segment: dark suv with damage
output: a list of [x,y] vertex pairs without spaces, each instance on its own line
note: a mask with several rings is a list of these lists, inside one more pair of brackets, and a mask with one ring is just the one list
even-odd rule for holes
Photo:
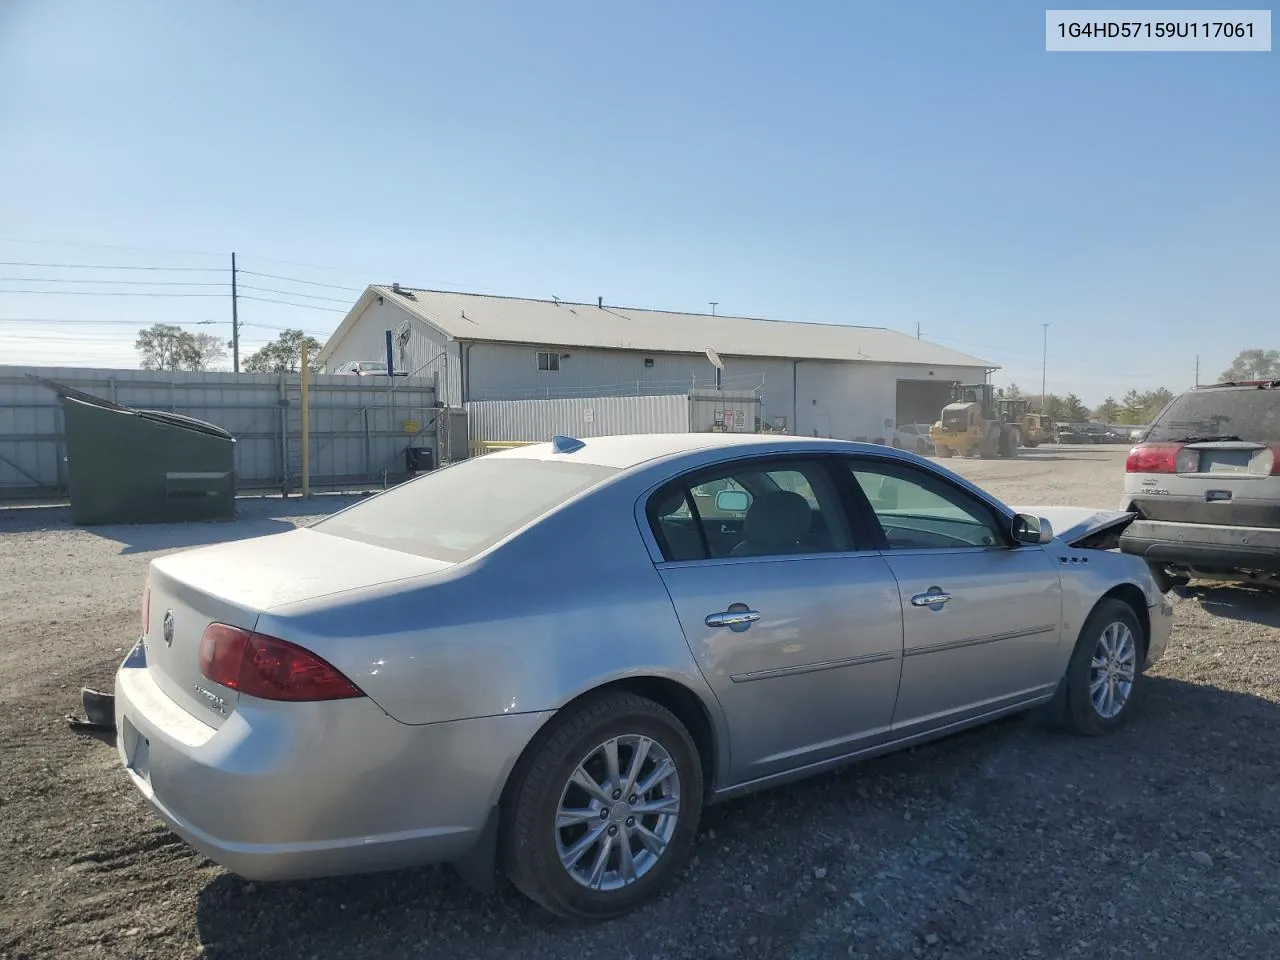
[[1120,539],[1120,550],[1146,558],[1162,590],[1185,584],[1190,578],[1255,582],[1280,587],[1280,380],[1235,382],[1198,387],[1178,396],[1158,415],[1127,456],[1123,509],[1137,514]]

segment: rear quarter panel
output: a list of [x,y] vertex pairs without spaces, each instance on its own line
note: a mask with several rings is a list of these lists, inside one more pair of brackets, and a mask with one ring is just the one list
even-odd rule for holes
[[257,629],[304,644],[340,669],[395,719],[407,724],[428,724],[467,718],[553,710],[601,684],[632,677],[660,677],[677,681],[700,697],[713,720],[719,716],[715,700],[697,668],[663,584],[636,525],[633,506],[642,488],[625,476],[568,505],[482,557],[423,580],[384,586],[267,610]]

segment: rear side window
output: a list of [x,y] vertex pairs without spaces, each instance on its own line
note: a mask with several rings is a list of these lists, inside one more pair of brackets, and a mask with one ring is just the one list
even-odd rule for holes
[[1226,387],[1187,392],[1178,397],[1150,427],[1143,440],[1154,442],[1188,441],[1197,438],[1206,439],[1236,437],[1244,441],[1263,443],[1280,443],[1280,390],[1272,389]]
[[479,457],[428,474],[389,490],[315,524],[313,530],[406,552],[453,562],[463,561],[496,543],[580,493],[618,473],[615,468],[582,463],[497,457]]

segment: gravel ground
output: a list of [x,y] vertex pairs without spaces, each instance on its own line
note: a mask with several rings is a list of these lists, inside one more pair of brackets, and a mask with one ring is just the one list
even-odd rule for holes
[[[1194,587],[1177,596],[1175,637],[1128,725],[1111,737],[1086,742],[1015,719],[708,811],[691,866],[666,897],[613,924],[588,928],[560,925],[508,891],[485,898],[466,889],[448,870],[427,869],[323,882],[257,885],[234,878],[191,851],[153,818],[127,781],[111,744],[69,731],[62,717],[78,710],[81,685],[106,685],[136,629],[141,579],[149,558],[183,546],[280,530],[321,505],[247,500],[235,525],[78,530],[60,509],[0,513],[0,956],[179,958],[544,958],[595,955],[625,958],[995,957],[1275,957],[1280,922],[1280,598],[1231,587]],[[949,461],[1010,503],[1113,507],[1119,502],[1122,451],[1109,448],[1041,449],[1016,462]]]

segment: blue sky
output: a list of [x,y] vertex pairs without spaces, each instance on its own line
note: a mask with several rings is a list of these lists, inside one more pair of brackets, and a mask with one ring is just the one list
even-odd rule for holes
[[[1190,386],[1196,354],[1211,379],[1243,348],[1280,346],[1280,71],[1277,54],[1046,54],[1043,3],[667,2],[329,2],[6,0],[0,6],[0,361],[132,366],[135,330],[161,320],[227,334],[230,304],[223,288],[64,282],[114,279],[226,284],[225,272],[87,270],[79,265],[225,268],[233,248],[245,269],[334,285],[252,278],[263,299],[282,289],[337,299],[291,299],[338,311],[368,281],[670,308],[805,320],[880,325],[915,333],[1003,365],[999,380],[1039,391],[1042,323],[1049,323],[1049,389],[1095,402],[1128,389]],[[248,349],[274,335],[270,327],[299,326],[324,337],[342,314],[254,300],[241,303]],[[99,291],[211,293],[200,297],[95,296]],[[15,293],[26,289],[83,291],[77,295]]]

